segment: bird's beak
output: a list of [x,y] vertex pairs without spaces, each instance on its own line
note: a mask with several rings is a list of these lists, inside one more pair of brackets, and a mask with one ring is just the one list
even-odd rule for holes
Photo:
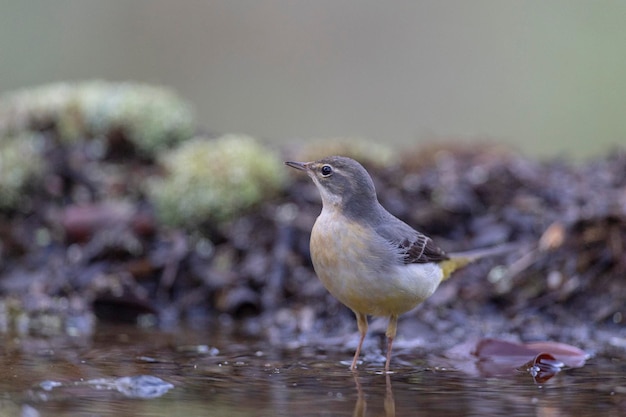
[[307,171],[308,169],[308,163],[297,162],[291,161],[286,161],[285,164],[290,167],[303,171]]

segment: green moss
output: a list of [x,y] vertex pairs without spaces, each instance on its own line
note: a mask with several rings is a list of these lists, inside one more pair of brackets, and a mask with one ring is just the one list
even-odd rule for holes
[[176,226],[184,226],[192,228],[208,221],[221,222],[229,220],[262,201],[270,197],[282,187],[285,171],[282,163],[274,153],[265,148],[257,141],[249,136],[237,135],[226,135],[214,140],[196,138],[184,143],[178,148],[163,155],[161,161],[169,175],[149,183],[148,191],[162,220],[168,224]]
[[27,184],[41,175],[43,163],[39,149],[41,142],[39,137],[33,133],[24,133],[20,135],[0,138],[0,210],[13,209],[17,209],[24,200],[23,197],[24,191]]
[[0,99],[0,112],[3,116],[0,125],[6,131],[17,132],[52,127],[56,129],[61,141],[70,142],[85,138],[102,137],[121,131],[127,140],[133,143],[140,152],[151,155],[163,148],[178,143],[191,137],[194,129],[194,118],[191,105],[166,88],[134,83],[115,83],[99,81],[88,81],[73,83],[57,83],[23,90],[7,94]]

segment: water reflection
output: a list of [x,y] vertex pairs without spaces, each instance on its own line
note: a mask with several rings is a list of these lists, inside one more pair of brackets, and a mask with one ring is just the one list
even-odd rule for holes
[[96,379],[75,381],[70,383],[62,383],[57,381],[47,380],[40,383],[39,386],[32,390],[33,398],[46,401],[50,392],[54,390],[70,390],[77,387],[83,387],[89,390],[95,390],[114,391],[120,393],[129,398],[150,399],[160,397],[175,387],[172,384],[168,383],[157,377],[149,375],[138,375],[136,376],[128,376],[116,378],[100,378]]
[[[424,362],[424,354],[400,350],[394,373],[382,375],[380,363],[365,363],[353,374],[341,361],[350,358],[352,352],[311,347],[289,350],[267,345],[265,341],[224,338],[217,333],[178,330],[172,333],[139,330],[131,327],[105,327],[89,340],[32,339],[28,340],[5,339],[0,346],[0,410],[13,410],[7,415],[51,416],[80,415],[118,416],[215,415],[244,416],[462,416],[466,415],[619,416],[626,412],[626,363],[623,356],[595,358],[583,368],[563,370],[542,386],[537,386],[529,374],[521,372],[489,377],[441,367],[445,360],[433,357]],[[116,387],[136,386],[142,375],[151,376],[139,387],[157,387],[160,395],[150,399],[126,394]]]
[[[395,406],[395,402],[391,383],[390,374],[386,373],[385,376],[385,393],[383,405],[384,405],[384,417],[396,417]],[[353,374],[357,392],[357,401],[356,399],[353,415],[355,417],[362,417],[366,415],[367,405],[367,401],[357,372]]]

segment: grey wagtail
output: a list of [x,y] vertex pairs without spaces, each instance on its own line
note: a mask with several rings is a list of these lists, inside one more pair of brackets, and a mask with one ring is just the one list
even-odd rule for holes
[[388,212],[379,202],[372,179],[363,166],[355,160],[340,156],[333,156],[312,162],[284,162],[289,166],[307,173],[321,194],[323,208],[312,229],[310,241],[311,258],[316,274],[330,293],[355,313],[357,321],[360,339],[350,369],[355,371],[368,326],[367,315],[390,317],[385,336],[388,338],[385,371],[389,371],[393,340],[396,336],[398,316],[412,309],[432,295],[441,282],[449,277],[452,272],[478,258],[502,252],[498,248],[474,251],[456,255],[447,254],[434,243],[432,239],[414,229]]

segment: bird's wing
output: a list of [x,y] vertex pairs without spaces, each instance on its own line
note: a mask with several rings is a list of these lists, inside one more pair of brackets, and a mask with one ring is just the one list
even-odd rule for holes
[[405,223],[394,217],[380,223],[376,229],[377,233],[382,237],[398,248],[405,264],[417,263],[440,262],[449,259],[448,255],[427,236],[415,230]]
[[406,252],[404,259],[406,264],[413,263],[417,263],[440,262],[449,259],[448,255],[438,246],[434,242],[432,239],[421,233],[417,232],[416,238],[412,240],[406,239],[400,242],[400,248]]

